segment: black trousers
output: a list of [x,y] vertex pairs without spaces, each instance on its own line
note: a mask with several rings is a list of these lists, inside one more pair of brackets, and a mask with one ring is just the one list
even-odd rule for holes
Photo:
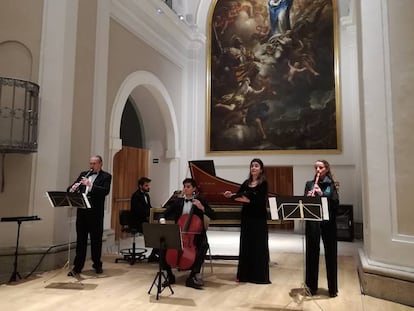
[[322,237],[324,248],[328,290],[330,294],[335,294],[338,292],[337,269],[337,232],[335,215],[330,213],[330,220],[321,222],[313,221],[306,221],[306,279],[305,281],[310,290],[315,292],[318,288],[319,263],[320,251],[320,238]]
[[90,236],[91,246],[91,256],[93,263],[93,268],[98,268],[102,267],[101,255],[102,251],[103,220],[103,216],[93,210],[78,209],[77,214],[76,224],[77,242],[76,249],[76,253],[74,261],[74,270],[79,273],[81,272],[84,266],[86,258],[87,250],[88,239],[88,235]]
[[[208,246],[207,236],[205,232],[202,233],[194,236],[194,242],[196,250],[195,259],[193,264],[191,268],[191,275],[195,274],[200,273],[202,267],[204,263],[205,257],[207,253],[209,245]],[[162,269],[166,270],[169,275],[172,273],[171,266],[167,263],[165,258],[166,256],[166,251],[164,250],[160,250],[160,255],[161,265]]]

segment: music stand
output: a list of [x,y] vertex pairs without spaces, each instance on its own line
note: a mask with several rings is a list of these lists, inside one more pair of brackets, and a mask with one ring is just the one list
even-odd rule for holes
[[17,237],[15,250],[14,257],[14,269],[11,276],[9,280],[9,284],[10,283],[14,281],[17,281],[17,277],[21,280],[21,276],[17,270],[18,256],[19,243],[20,231],[20,227],[22,222],[25,221],[35,221],[40,220],[42,219],[37,216],[23,216],[19,217],[5,217],[1,218],[1,222],[17,222],[18,226],[17,233]]
[[[299,302],[300,305],[307,296],[312,297],[310,290],[306,284],[306,269],[305,264],[306,260],[305,255],[305,242],[304,221],[318,221],[329,220],[328,202],[326,197],[289,196],[280,196],[276,197],[269,197],[269,204],[272,220],[277,220],[281,219],[286,220],[297,220],[301,221],[302,231],[302,244],[303,266],[303,280],[301,288],[303,298]],[[320,306],[314,301],[317,306],[322,310]]]
[[[157,289],[156,300],[160,299],[159,298],[159,294],[166,288],[162,286],[162,280],[167,281],[167,278],[162,270],[162,262],[165,260],[161,258],[165,253],[167,249],[175,249],[181,252],[182,248],[181,231],[179,225],[175,224],[155,224],[143,223],[143,231],[144,237],[145,247],[150,247],[159,249],[160,251],[159,269],[156,275],[148,292],[149,295],[154,285],[157,285]],[[171,294],[175,294],[170,284],[168,284]]]
[[91,208],[91,205],[85,193],[81,193],[58,191],[47,191],[46,194],[49,200],[52,207],[66,207],[87,208]]
[[[71,208],[72,214],[71,216],[73,217],[73,207],[78,208],[91,208],[91,205],[85,193],[80,193],[60,191],[47,191],[46,194],[50,203],[52,207],[62,207]],[[70,249],[72,229],[72,226],[70,226],[68,241],[68,258],[65,264],[64,263],[63,269],[70,266],[70,256],[71,254]]]

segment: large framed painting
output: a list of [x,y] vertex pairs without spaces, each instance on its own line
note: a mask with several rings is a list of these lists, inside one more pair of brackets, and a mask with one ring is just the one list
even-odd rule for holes
[[207,153],[262,152],[301,153],[312,152],[341,153],[341,126],[338,82],[338,72],[337,5],[335,0],[216,0],[210,8],[207,57]]

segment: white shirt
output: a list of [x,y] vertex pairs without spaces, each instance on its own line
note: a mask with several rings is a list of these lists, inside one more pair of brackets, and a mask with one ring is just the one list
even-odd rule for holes
[[91,190],[94,182],[99,172],[95,174],[89,176],[88,179],[91,183],[91,184],[90,188],[89,186],[86,186],[85,193],[86,194],[88,194]]
[[185,214],[189,214],[192,206],[193,204],[191,200],[186,202],[186,198],[184,198],[184,202],[182,214],[184,215]]

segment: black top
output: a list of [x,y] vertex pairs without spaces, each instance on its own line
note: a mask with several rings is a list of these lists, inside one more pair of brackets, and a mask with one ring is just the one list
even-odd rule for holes
[[[163,218],[172,220],[176,223],[182,214],[185,201],[184,202],[185,199],[181,197],[174,200],[166,209],[164,213],[160,215],[160,218]],[[204,207],[205,211],[204,212],[198,208],[194,206],[193,207],[193,215],[194,215],[198,216],[203,222],[204,215],[208,216],[211,219],[215,219],[216,217],[214,210],[209,206],[206,200],[202,198],[197,196],[196,199],[199,200]]]
[[140,189],[136,190],[131,197],[130,208],[132,215],[137,221],[142,222],[148,222],[149,220],[150,210],[152,206],[151,205],[149,193],[145,192],[144,192]]
[[[111,185],[112,175],[105,171],[100,170],[97,175],[94,181],[91,189],[87,195],[91,206],[91,212],[98,213],[103,217],[104,213],[104,207],[105,197],[109,194]],[[66,190],[69,191],[72,185],[76,183],[81,181],[82,177],[85,177],[91,171],[85,171],[80,173],[80,174],[74,183]],[[79,191],[84,192],[86,188],[83,184],[79,186]],[[78,209],[79,211],[84,209]]]

